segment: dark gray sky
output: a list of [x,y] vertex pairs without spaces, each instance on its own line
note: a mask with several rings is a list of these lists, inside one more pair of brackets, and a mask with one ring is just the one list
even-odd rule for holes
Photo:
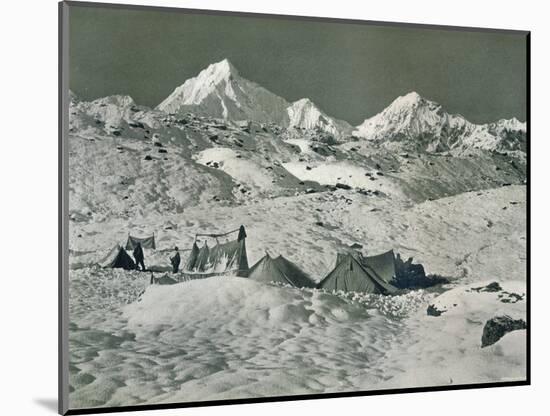
[[194,76],[209,64],[228,57],[242,75],[290,101],[305,97],[309,98],[330,115],[357,124],[380,111],[398,96],[413,90],[425,97],[441,103],[448,112],[462,114],[472,122],[487,122],[515,116],[524,122],[526,114],[526,40],[523,34],[452,31],[441,30],[244,17],[204,15],[154,11],[109,9],[70,6],[70,85],[72,90],[85,100],[113,94],[129,94],[139,104],[154,107],[187,79]]

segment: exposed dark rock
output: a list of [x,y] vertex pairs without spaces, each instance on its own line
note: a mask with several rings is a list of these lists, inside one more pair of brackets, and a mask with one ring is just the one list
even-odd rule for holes
[[150,155],[146,155],[144,158],[144,160],[148,160],[148,161],[152,160],[152,157]]
[[395,257],[395,276],[391,283],[396,287],[402,289],[415,289],[431,287],[440,284],[444,284],[449,282],[448,279],[438,275],[426,275],[424,268],[422,264],[413,264],[413,259],[411,256],[404,262],[398,252]]
[[427,309],[427,315],[436,317],[446,312],[447,311],[442,310],[438,310],[433,304],[430,304]]
[[336,188],[341,189],[348,190],[352,189],[352,187],[346,184],[340,183],[336,183]]
[[167,150],[162,148],[157,150],[159,151],[157,152],[162,153],[167,153]]
[[163,147],[163,144],[160,142],[157,141],[153,143],[154,146],[159,147]]
[[528,324],[522,319],[515,320],[508,316],[498,316],[487,321],[483,329],[481,341],[481,346],[482,348],[493,344],[500,340],[506,333],[516,330],[526,329]]
[[493,282],[483,287],[471,288],[471,291],[482,292],[498,292],[502,290],[502,288],[498,282]]
[[312,149],[315,152],[321,155],[322,156],[329,156],[331,152],[330,149],[328,149],[324,147],[317,146],[313,146]]
[[512,292],[503,291],[502,293],[498,295],[499,300],[503,303],[516,303],[519,301],[523,300],[525,295],[523,293],[522,295]]
[[352,243],[354,244],[350,245],[350,248],[355,249],[362,249],[363,247],[363,245],[358,243]]
[[144,129],[145,127],[143,123],[135,121],[131,121],[127,124],[131,127],[135,128],[139,128]]

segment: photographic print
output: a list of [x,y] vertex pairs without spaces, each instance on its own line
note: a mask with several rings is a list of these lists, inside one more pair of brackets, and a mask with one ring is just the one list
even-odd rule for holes
[[522,384],[529,384],[528,211],[529,32],[463,28],[69,2],[60,3],[61,45],[61,311],[61,413],[247,402]]

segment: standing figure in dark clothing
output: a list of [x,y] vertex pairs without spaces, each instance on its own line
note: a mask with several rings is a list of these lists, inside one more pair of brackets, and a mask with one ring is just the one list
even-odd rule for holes
[[171,262],[173,270],[173,273],[177,273],[179,269],[180,261],[181,261],[180,256],[177,245],[175,248],[175,254],[174,256],[170,258],[170,262]]
[[140,265],[141,267],[142,272],[143,271],[147,270],[145,269],[144,260],[144,255],[141,243],[137,243],[137,244],[133,251],[133,256],[135,260],[136,264],[136,269],[139,270]]

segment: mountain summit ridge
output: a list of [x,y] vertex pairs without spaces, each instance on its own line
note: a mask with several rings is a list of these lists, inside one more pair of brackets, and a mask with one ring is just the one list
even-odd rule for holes
[[472,147],[490,150],[526,150],[526,125],[515,118],[499,120],[491,123],[481,124],[472,123],[460,114],[451,114],[445,111],[441,104],[424,97],[414,90],[396,98],[378,114],[366,119],[360,125],[353,127],[346,121],[335,119],[320,109],[311,99],[306,97],[292,102],[243,77],[227,58],[206,67],[195,76],[186,80],[158,105],[156,109],[169,113],[182,113],[191,112],[199,115],[234,121],[252,120],[261,123],[273,123],[285,128],[296,128],[326,133],[342,139],[353,135],[379,145],[403,146],[430,151],[446,151],[451,149]]
[[395,99],[381,112],[367,119],[356,128],[354,135],[371,141],[381,143],[385,142],[398,143],[424,149],[428,151],[443,151],[458,148],[475,147],[490,150],[524,150],[526,125],[515,118],[510,120],[502,119],[496,122],[483,124],[474,124],[461,115],[447,113],[439,103],[425,98],[413,91]]
[[242,77],[234,66],[227,58],[219,62],[211,64],[196,76],[187,80],[179,86],[164,100],[156,108],[169,113],[178,113],[193,112],[206,116],[234,120],[252,120],[260,122],[274,122],[278,124],[288,124],[288,117],[286,113],[286,108],[289,104],[286,100],[261,86]]

